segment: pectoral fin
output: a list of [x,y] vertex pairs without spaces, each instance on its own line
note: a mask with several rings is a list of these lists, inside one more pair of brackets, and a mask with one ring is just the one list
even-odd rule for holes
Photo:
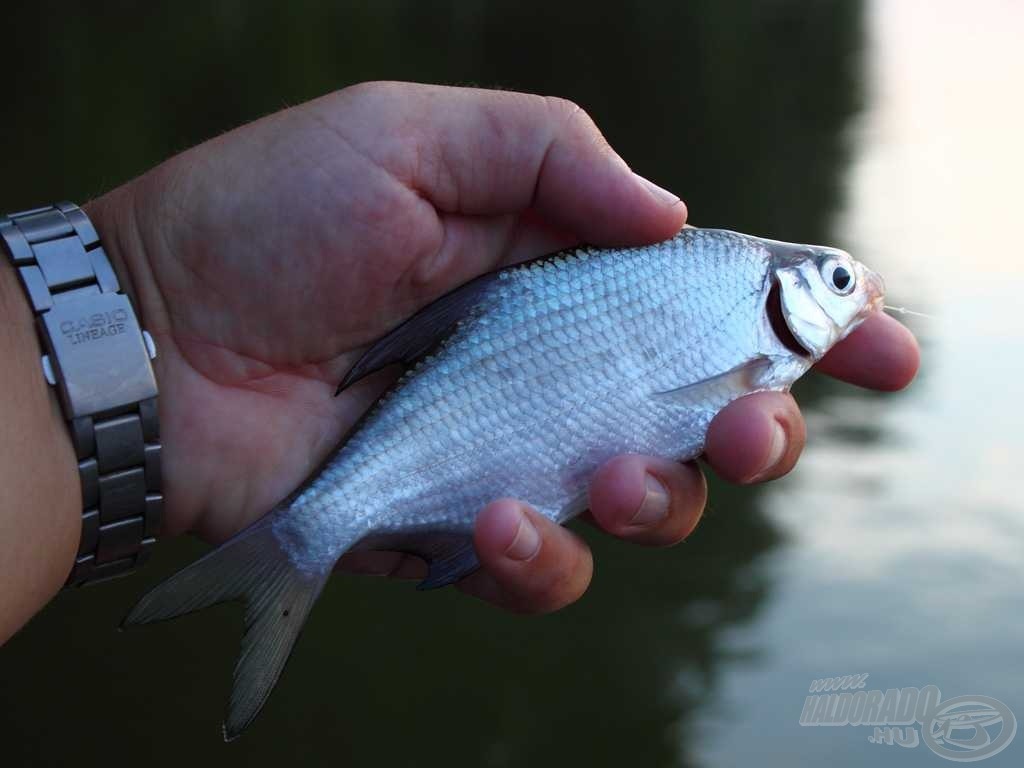
[[708,400],[711,395],[724,394],[734,397],[759,389],[761,381],[772,365],[772,359],[766,356],[759,356],[725,372],[691,382],[674,389],[653,393],[654,397],[668,399],[686,405],[699,405]]
[[383,368],[396,363],[409,364],[428,352],[451,333],[459,321],[469,314],[481,300],[485,291],[498,277],[498,273],[489,273],[473,280],[429,304],[372,345],[356,363],[339,384],[336,394],[362,378]]

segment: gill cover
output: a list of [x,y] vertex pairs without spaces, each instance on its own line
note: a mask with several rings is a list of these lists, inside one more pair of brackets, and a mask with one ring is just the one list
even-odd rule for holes
[[[813,359],[817,360],[865,319],[880,301],[884,293],[880,278],[844,252],[837,249],[767,241],[773,257],[775,279],[779,287],[783,318],[794,337]],[[840,274],[846,279],[841,289],[835,282],[837,266],[844,270]]]
[[836,330],[834,324],[814,296],[809,283],[798,267],[784,267],[776,270],[776,278],[779,284],[782,309],[784,319],[791,332],[803,348],[815,359],[819,359],[836,340]]

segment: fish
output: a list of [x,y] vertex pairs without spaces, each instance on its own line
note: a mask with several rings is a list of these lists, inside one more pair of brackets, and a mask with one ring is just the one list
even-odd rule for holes
[[883,305],[883,279],[841,249],[781,242],[725,230],[688,227],[669,240],[648,246],[606,249],[583,246],[480,276],[428,305],[368,348],[342,381],[338,391],[387,366],[402,364],[406,370],[315,474],[257,522],[144,595],[126,617],[124,626],[160,621],[235,599],[245,602],[245,627],[223,728],[225,740],[236,738],[259,713],[279,678],[302,627],[338,559],[348,551],[379,550],[413,553],[429,564],[423,590],[450,585],[480,567],[471,539],[475,516],[494,498],[509,496],[524,500],[550,519],[562,524],[586,510],[588,480],[603,463],[619,454],[638,453],[687,460],[701,455],[711,419],[732,400],[758,391],[785,391],[833,346]]

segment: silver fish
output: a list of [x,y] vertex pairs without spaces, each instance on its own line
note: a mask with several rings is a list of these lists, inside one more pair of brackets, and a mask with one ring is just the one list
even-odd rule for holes
[[701,454],[710,420],[730,401],[755,391],[786,389],[883,302],[882,279],[839,249],[776,242],[722,230],[686,228],[671,240],[645,247],[614,249],[581,248],[480,277],[431,304],[371,347],[346,377],[339,389],[385,366],[401,362],[411,367],[314,477],[255,524],[145,595],[125,619],[127,625],[166,619],[235,598],[246,601],[246,626],[224,729],[225,738],[237,736],[256,716],[277,680],[301,628],[338,558],[347,551],[372,549],[418,553],[430,566],[422,588],[447,586],[479,567],[471,537],[475,516],[490,500],[507,495],[522,499],[559,524],[585,510],[587,481],[602,463],[621,453],[638,453],[688,459]]

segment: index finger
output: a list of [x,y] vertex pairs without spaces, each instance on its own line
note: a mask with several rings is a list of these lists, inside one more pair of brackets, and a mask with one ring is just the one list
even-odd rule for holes
[[894,392],[905,387],[912,381],[918,370],[920,359],[919,347],[913,334],[901,323],[882,312],[876,312],[867,319],[848,337],[838,344],[815,366],[817,370],[844,381],[868,388]]

